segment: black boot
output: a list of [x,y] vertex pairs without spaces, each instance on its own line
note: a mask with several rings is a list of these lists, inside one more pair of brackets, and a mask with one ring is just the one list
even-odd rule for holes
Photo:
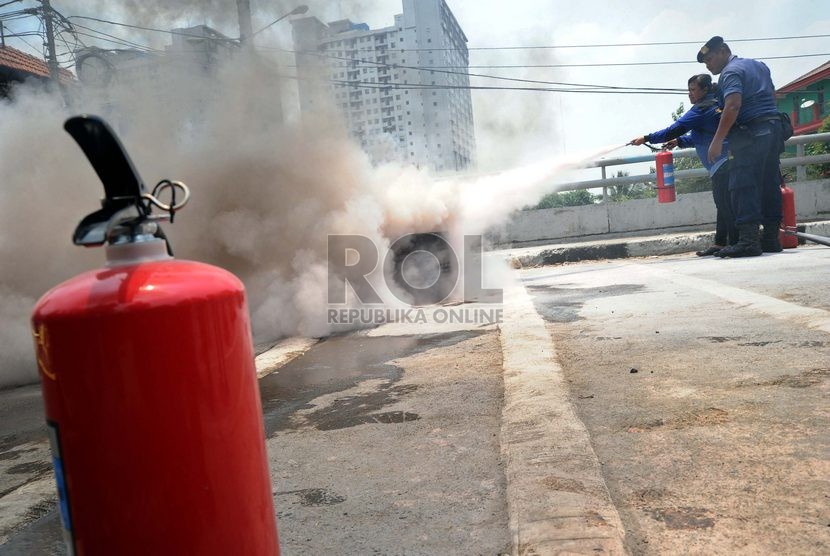
[[759,225],[756,223],[752,224],[744,224],[738,225],[739,237],[739,241],[734,245],[727,246],[714,255],[723,258],[729,257],[733,258],[742,257],[760,256],[763,252],[761,248],[759,237]]
[[779,221],[763,221],[763,233],[761,237],[761,247],[764,253],[774,253],[781,252],[783,249],[779,237]]

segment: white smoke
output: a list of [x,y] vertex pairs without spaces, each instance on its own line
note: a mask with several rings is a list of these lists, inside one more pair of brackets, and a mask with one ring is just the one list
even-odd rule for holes
[[[104,95],[74,87],[68,109],[59,96],[28,86],[16,88],[12,99],[0,102],[0,166],[5,170],[0,195],[0,299],[0,387],[37,380],[28,320],[34,302],[49,288],[82,271],[102,265],[103,251],[72,246],[70,236],[79,219],[96,209],[103,187],[80,150],[61,128],[66,117],[82,112],[99,113],[115,128],[149,189],[162,178],[182,180],[192,188],[192,202],[165,228],[178,258],[205,261],[231,270],[246,283],[255,337],[260,340],[290,335],[321,336],[333,331],[325,317],[329,275],[326,254],[328,234],[359,234],[370,238],[381,251],[404,233],[443,231],[456,240],[465,233],[477,234],[555,189],[550,178],[574,161],[551,160],[483,178],[435,180],[425,171],[395,163],[373,167],[367,155],[348,136],[341,123],[325,110],[300,122],[284,123],[279,102],[279,86],[271,62],[242,53],[209,75],[174,67],[154,80],[116,81]],[[379,270],[370,280],[379,291],[384,291]],[[398,303],[386,292],[389,304]]]

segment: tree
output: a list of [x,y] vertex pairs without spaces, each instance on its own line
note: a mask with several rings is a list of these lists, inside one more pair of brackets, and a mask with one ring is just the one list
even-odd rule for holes
[[562,193],[556,192],[544,196],[536,206],[531,209],[538,209],[557,208],[569,206],[574,206],[589,205],[595,203],[595,196],[591,194],[588,190],[576,190]]
[[[824,164],[812,165],[807,167],[807,174],[809,178],[817,178],[821,179],[830,177],[830,164]],[[811,155],[830,154],[830,143],[825,142],[809,144],[805,146],[805,153]],[[817,132],[820,133],[830,132],[830,116],[827,116],[823,121]]]
[[[613,186],[609,186],[609,193],[612,201],[617,202],[635,199],[651,198],[656,197],[656,190],[650,183],[637,183],[633,184],[626,184]],[[629,171],[618,171],[616,177],[625,177],[629,175]],[[650,173],[654,173],[654,169],[650,168]]]

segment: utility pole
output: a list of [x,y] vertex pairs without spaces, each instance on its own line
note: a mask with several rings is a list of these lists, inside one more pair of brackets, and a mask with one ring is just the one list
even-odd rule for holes
[[252,17],[250,4],[250,0],[237,0],[238,15],[240,34],[240,43],[244,46],[249,48],[252,47],[251,38],[253,34],[252,23]]
[[0,21],[0,47],[6,48],[5,47],[5,35],[4,26],[2,21]]
[[55,84],[60,85],[59,78],[59,67],[57,61],[53,25],[53,12],[50,4],[50,0],[41,0],[44,21],[45,25],[48,54],[48,60],[49,73],[51,78]]

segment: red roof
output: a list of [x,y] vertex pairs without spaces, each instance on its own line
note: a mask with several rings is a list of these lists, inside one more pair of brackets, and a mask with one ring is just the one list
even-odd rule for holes
[[776,92],[779,94],[787,93],[801,89],[811,84],[826,78],[830,77],[830,60],[784,86],[779,88]]
[[[4,67],[9,68],[40,77],[49,77],[49,68],[45,61],[8,46],[0,47],[0,67]],[[62,82],[66,82],[74,80],[74,75],[69,71],[62,68],[58,70]]]

